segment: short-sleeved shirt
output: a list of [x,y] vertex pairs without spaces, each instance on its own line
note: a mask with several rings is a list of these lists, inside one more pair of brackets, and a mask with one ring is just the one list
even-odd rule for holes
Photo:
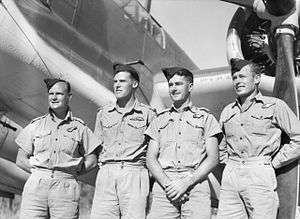
[[[222,113],[221,112],[220,123],[225,135],[225,151],[229,157],[247,158],[261,156],[270,156],[274,157],[272,162],[274,167],[279,168],[292,159],[296,159],[300,154],[300,123],[295,114],[290,109],[285,102],[277,98],[265,96],[259,93],[251,100],[250,104],[241,106],[237,100],[225,107]],[[283,130],[290,138],[290,143],[281,147],[281,136]]]
[[197,168],[205,157],[203,150],[206,144],[206,140],[211,137],[221,133],[220,126],[215,118],[207,109],[195,107],[190,102],[187,107],[183,108],[179,113],[174,106],[158,114],[157,118],[152,122],[144,134],[147,135],[153,140],[159,143],[159,150],[158,161],[163,169],[176,169]]
[[58,170],[75,175],[80,171],[84,160],[84,156],[85,156],[93,152],[95,148],[101,145],[97,138],[81,119],[74,117],[69,110],[65,118],[65,119],[59,122],[55,120],[55,118],[50,110],[48,114],[35,119],[21,131],[15,141],[25,152],[32,156],[30,158],[30,162],[33,168],[44,168],[52,170]]
[[102,163],[121,161],[131,162],[144,165],[147,147],[148,143],[144,135],[144,132],[156,115],[155,111],[149,106],[141,103],[136,99],[133,105],[127,109],[120,110],[116,104],[110,104],[105,106],[98,112],[94,131],[95,135],[99,137],[103,143],[102,146],[103,146],[99,156],[99,162]]

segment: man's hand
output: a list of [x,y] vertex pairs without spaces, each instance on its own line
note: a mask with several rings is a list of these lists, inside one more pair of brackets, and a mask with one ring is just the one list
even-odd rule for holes
[[185,200],[185,199],[184,194],[187,192],[188,188],[192,185],[192,181],[190,177],[186,177],[172,181],[167,185],[165,187],[165,191],[167,196],[171,201],[175,201],[182,197],[184,198],[183,200]]

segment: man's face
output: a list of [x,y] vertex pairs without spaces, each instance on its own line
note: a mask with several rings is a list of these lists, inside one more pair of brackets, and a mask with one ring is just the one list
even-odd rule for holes
[[67,89],[67,85],[63,82],[58,82],[52,86],[48,92],[48,97],[49,107],[53,110],[64,110],[69,107],[68,106],[71,95],[68,93]]
[[185,76],[174,75],[169,81],[169,94],[173,102],[182,102],[186,101],[189,96],[193,86],[194,85],[190,82],[189,82]]
[[118,72],[114,77],[114,81],[113,85],[114,93],[116,97],[118,100],[123,99],[129,98],[132,94],[133,96],[134,89],[137,88],[138,84],[138,82],[132,78],[130,73],[126,72]]
[[260,81],[260,75],[255,75],[251,70],[251,66],[247,65],[248,66],[245,66],[239,71],[232,74],[233,86],[234,89],[238,97],[247,97],[251,95],[254,92]]

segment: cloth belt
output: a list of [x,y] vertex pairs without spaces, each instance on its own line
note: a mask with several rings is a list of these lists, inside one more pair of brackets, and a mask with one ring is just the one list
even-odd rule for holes
[[31,170],[32,174],[45,177],[54,178],[72,179],[76,179],[76,176],[72,175],[73,174],[63,172],[58,170],[43,169],[39,168],[39,169],[32,168]]
[[107,162],[100,162],[98,163],[99,167],[109,165],[114,165],[122,167],[120,168],[129,167],[143,168],[147,168],[146,167],[144,164],[136,162],[120,161],[109,161]]
[[256,157],[244,158],[233,157],[229,157],[228,162],[227,160],[227,165],[229,164],[238,166],[243,165],[245,166],[250,165],[248,166],[255,165],[272,165],[271,160],[273,159],[269,156],[260,156]]

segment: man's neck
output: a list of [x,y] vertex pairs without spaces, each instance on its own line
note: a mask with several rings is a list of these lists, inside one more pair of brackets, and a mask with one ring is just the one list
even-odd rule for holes
[[117,100],[117,103],[116,104],[118,108],[123,109],[127,109],[131,107],[135,102],[136,100],[135,96],[132,95],[129,99],[127,99]]
[[190,101],[190,97],[188,97],[185,101],[179,102],[174,102],[173,105],[175,109],[179,112],[183,111],[183,109],[187,107],[189,105]]
[[51,109],[51,112],[53,117],[55,121],[61,121],[65,119],[68,112],[68,108],[61,110],[55,110]]
[[249,96],[243,97],[239,97],[238,100],[241,106],[245,105],[249,105],[252,101],[255,96],[259,93],[258,89],[255,89]]

